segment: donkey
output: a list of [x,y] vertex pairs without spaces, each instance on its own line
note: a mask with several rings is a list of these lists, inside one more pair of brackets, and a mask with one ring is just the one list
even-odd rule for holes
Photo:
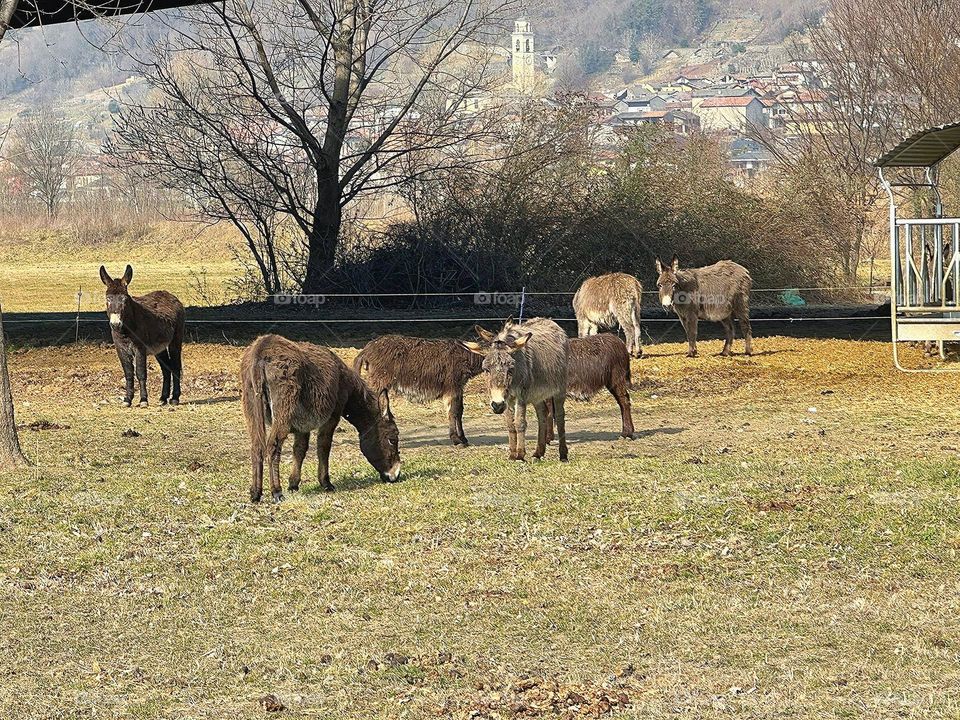
[[525,457],[526,405],[531,402],[536,410],[538,421],[538,440],[534,457],[540,459],[545,453],[549,426],[546,401],[552,400],[559,444],[559,455],[561,462],[568,459],[565,431],[564,399],[566,394],[568,339],[565,332],[551,319],[535,318],[521,324],[514,323],[511,317],[496,336],[477,325],[476,330],[482,342],[462,341],[463,346],[472,352],[483,357],[482,368],[486,375],[492,411],[497,415],[509,410],[506,416],[511,460],[523,461]]
[[622,328],[625,335],[628,352],[635,357],[642,357],[641,320],[642,287],[639,281],[632,275],[616,272],[586,279],[573,297],[573,306],[578,326],[578,334],[581,338],[593,335],[602,329],[613,329],[618,325]]
[[355,373],[327,348],[307,343],[296,343],[277,335],[265,335],[256,339],[242,354],[240,369],[241,400],[251,445],[252,477],[250,496],[252,502],[259,502],[262,494],[264,458],[269,458],[269,473],[273,502],[282,500],[279,467],[282,446],[289,432],[294,434],[293,465],[287,489],[292,492],[299,490],[302,464],[308,450],[310,432],[317,429],[318,478],[322,490],[333,491],[329,473],[329,458],[335,429],[342,416],[358,429],[361,452],[386,482],[398,482],[400,469],[399,434],[384,393],[378,398]]
[[393,391],[415,402],[425,402],[442,398],[447,410],[449,425],[449,437],[455,446],[468,446],[463,428],[464,388],[467,382],[481,372],[481,359],[453,340],[434,340],[396,335],[384,335],[368,343],[355,358],[353,365],[355,371],[364,376],[367,383],[375,393]]
[[185,322],[185,306],[172,294],[162,290],[136,297],[129,295],[128,288],[133,276],[133,268],[127,264],[123,277],[117,279],[111,278],[104,266],[100,267],[99,275],[106,288],[106,311],[110,324],[112,337],[125,377],[125,406],[131,406],[134,394],[134,372],[139,385],[141,407],[148,406],[147,373],[147,354],[156,355],[163,377],[160,404],[178,405],[181,393],[182,356]]
[[[603,333],[584,338],[570,339],[569,347],[566,396],[577,401],[587,401],[605,387],[615,399],[620,409],[622,425],[621,436],[633,440],[634,433],[629,392],[631,384],[630,356],[624,343],[617,336],[607,333]],[[548,401],[548,415],[551,421],[551,426],[548,432],[548,442],[553,439],[552,422],[552,401]]]
[[688,339],[688,357],[695,357],[697,353],[697,332],[698,320],[720,321],[725,331],[725,341],[721,355],[730,356],[734,338],[733,317],[737,318],[741,324],[745,342],[745,355],[752,355],[752,333],[749,316],[749,303],[752,281],[748,270],[735,262],[725,260],[705,267],[680,271],[678,258],[674,254],[670,266],[666,266],[657,258],[656,269],[659,276],[657,283],[661,303],[665,309],[672,307],[679,318]]

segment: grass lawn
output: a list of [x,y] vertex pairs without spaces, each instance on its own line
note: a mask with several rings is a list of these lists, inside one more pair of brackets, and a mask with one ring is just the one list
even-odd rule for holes
[[[956,376],[907,376],[892,372],[886,344],[761,338],[755,358],[712,356],[721,343],[705,341],[700,359],[687,360],[679,344],[648,346],[648,357],[634,363],[636,441],[618,440],[619,418],[612,397],[569,405],[570,463],[558,463],[554,445],[543,462],[509,463],[502,420],[488,412],[478,380],[466,404],[468,449],[448,447],[442,406],[396,402],[406,480],[382,485],[360,455],[352,427],[337,434],[332,459],[333,495],[318,492],[310,453],[302,490],[279,505],[247,503],[249,467],[235,376],[241,348],[224,345],[187,346],[183,406],[120,408],[122,374],[111,347],[91,345],[16,351],[10,358],[22,442],[36,467],[0,476],[6,492],[0,494],[0,718],[147,718],[848,718],[957,717],[960,711],[959,417]],[[151,365],[152,403],[159,392],[159,371]]]
[[134,280],[130,287],[131,295],[144,294],[153,290],[164,289],[174,293],[187,305],[221,304],[233,299],[230,284],[242,275],[242,270],[229,247],[238,240],[224,227],[206,228],[197,224],[168,222],[159,224],[143,237],[110,240],[99,246],[75,242],[65,230],[35,230],[5,235],[0,227],[0,267],[4,280],[0,293],[1,308],[7,312],[72,312],[77,310],[78,291],[80,295],[80,309],[84,311],[102,311],[104,306],[103,286],[99,277],[99,268],[102,263],[113,276],[121,276],[127,262],[134,266]]

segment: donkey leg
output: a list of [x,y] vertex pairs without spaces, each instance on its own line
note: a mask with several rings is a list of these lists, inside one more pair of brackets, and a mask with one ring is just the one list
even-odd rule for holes
[[629,355],[634,356],[634,348],[635,334],[632,322],[626,318],[621,319],[618,319],[618,323],[624,334],[624,338],[627,349]]
[[462,428],[463,400],[462,390],[458,393],[454,393],[444,396],[443,401],[448,413],[449,437],[455,446],[465,446],[468,444]]
[[514,415],[511,408],[508,407],[504,414],[508,434],[509,452],[509,460],[516,460],[517,434],[514,422]]
[[334,433],[337,423],[338,422],[334,421],[328,424],[328,426],[319,428],[317,438],[318,472],[318,479],[320,486],[323,491],[331,492],[335,489],[330,480],[329,469],[329,458],[332,446]]
[[309,432],[294,432],[293,459],[293,463],[288,483],[288,491],[294,492],[299,490],[301,479],[302,464],[309,447],[309,440],[310,436]]
[[262,446],[251,447],[252,480],[250,490],[250,496],[251,502],[255,503],[259,502],[262,496],[264,449]]
[[547,445],[551,443],[555,437],[553,424],[554,422],[553,401],[551,397],[545,401],[545,406],[547,414],[547,435],[546,439]]
[[160,398],[160,404],[164,405],[167,403],[170,393],[172,369],[168,350],[164,350],[157,354],[156,358],[161,369],[162,375],[162,388]]
[[536,449],[533,457],[538,460],[543,458],[547,444],[547,436],[549,425],[551,421],[546,404],[548,401],[535,403],[535,410],[537,415],[538,427],[538,436]]
[[688,343],[688,348],[687,357],[697,357],[697,345],[698,319],[694,317],[686,323],[686,331]]
[[554,396],[553,401],[553,409],[558,441],[559,451],[559,459],[565,463],[568,459],[568,452],[565,435],[565,410],[564,406],[565,398],[565,392],[559,394]]
[[631,310],[634,332],[634,358],[640,358],[643,356],[641,324],[640,310],[639,305],[634,305]]
[[132,406],[132,401],[134,394],[134,357],[132,349],[123,349],[117,348],[118,355],[124,373],[125,383],[124,405],[128,407]]
[[740,323],[745,342],[745,355],[752,355],[752,330],[748,311],[744,309],[738,319]]
[[144,350],[137,348],[135,351],[135,369],[140,392],[140,406],[144,407],[148,406],[147,386],[147,356]]
[[171,365],[172,385],[172,395],[170,399],[170,404],[178,406],[181,393],[182,361],[182,339],[175,339],[168,350]]
[[[516,451],[514,459],[520,461],[525,461],[525,434],[527,426],[526,413],[526,404],[517,400],[514,410],[514,425],[516,433]],[[510,407],[507,411],[510,412]]]
[[631,412],[631,403],[627,387],[628,383],[624,382],[620,383],[612,383],[606,387],[617,402],[621,412],[622,427],[621,436],[628,439],[634,439],[634,429]]
[[734,337],[734,332],[733,323],[731,318],[727,318],[721,321],[725,334],[725,340],[723,348],[721,352],[721,356],[729,356],[731,353]]
[[272,498],[274,502],[278,502],[283,499],[279,475],[279,468],[283,442],[289,433],[289,429],[285,426],[280,425],[275,422],[270,428],[267,436],[266,447],[266,453],[269,458],[270,466],[270,478]]

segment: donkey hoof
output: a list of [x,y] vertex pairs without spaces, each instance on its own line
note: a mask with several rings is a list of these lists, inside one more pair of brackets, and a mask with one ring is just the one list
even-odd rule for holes
[[624,433],[620,435],[623,439],[630,440],[634,440],[635,438],[634,434],[630,433]]
[[147,400],[141,400],[138,407],[145,408],[149,406],[149,404]]
[[173,406],[176,406],[180,404],[179,402],[179,398],[172,398],[169,400],[169,404]]
[[160,407],[161,406],[165,406],[168,404],[168,400],[165,398],[161,398],[159,402]]
[[467,447],[469,444],[466,438],[456,438],[452,440],[455,447]]
[[124,407],[131,407],[132,403],[132,400],[127,400],[125,399],[122,404],[123,404]]
[[272,493],[272,502],[275,504],[279,504],[284,498],[282,492]]
[[250,491],[250,499],[251,503],[259,503],[261,499],[262,494],[254,491]]

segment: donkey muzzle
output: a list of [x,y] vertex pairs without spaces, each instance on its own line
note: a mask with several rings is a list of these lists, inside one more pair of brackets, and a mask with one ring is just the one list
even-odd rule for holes
[[501,414],[505,411],[506,407],[506,402],[491,402],[491,409],[493,413],[497,414]]
[[382,482],[397,483],[400,479],[400,463],[398,462],[388,471],[380,473]]

